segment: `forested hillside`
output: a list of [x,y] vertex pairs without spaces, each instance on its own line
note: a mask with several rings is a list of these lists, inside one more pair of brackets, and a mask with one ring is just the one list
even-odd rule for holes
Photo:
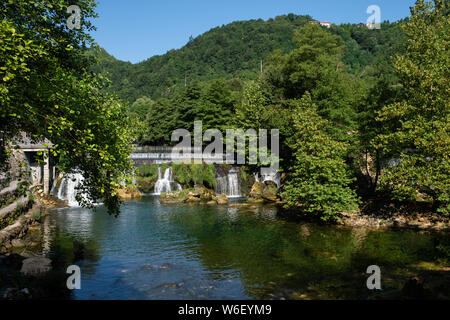
[[[112,81],[111,92],[117,93],[123,99],[131,103],[143,96],[155,99],[163,97],[167,98],[180,91],[194,80],[207,81],[220,78],[227,79],[238,78],[242,80],[254,79],[259,75],[262,61],[264,68],[268,58],[273,52],[278,51],[284,54],[292,51],[295,46],[293,39],[295,30],[312,20],[311,16],[301,16],[293,14],[287,14],[265,21],[261,19],[235,22],[224,26],[214,28],[194,39],[191,38],[185,46],[178,50],[171,50],[164,55],[151,57],[147,60],[137,64],[133,64],[117,60],[101,48],[96,52],[101,61],[95,70],[108,72]],[[380,60],[387,60],[390,55],[397,51],[405,38],[397,23],[391,24],[385,22],[380,30],[372,30],[354,25],[333,25],[329,31],[340,36],[346,45],[343,60],[352,74],[360,73],[366,67]]]

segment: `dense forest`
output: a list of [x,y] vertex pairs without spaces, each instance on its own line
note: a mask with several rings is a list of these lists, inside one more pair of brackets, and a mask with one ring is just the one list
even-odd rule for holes
[[[171,132],[177,128],[192,129],[194,120],[203,120],[204,129],[229,127],[234,123],[236,107],[242,102],[245,83],[253,80],[265,82],[272,72],[275,60],[293,51],[298,43],[295,36],[299,29],[310,25],[311,17],[289,14],[265,21],[261,20],[241,21],[213,29],[195,39],[190,39],[187,45],[178,50],[171,50],[165,55],[153,57],[141,63],[133,64],[117,60],[100,47],[94,51],[99,63],[93,69],[98,72],[105,72],[111,80],[109,91],[116,94],[130,105],[129,110],[136,120],[140,144],[169,144]],[[351,114],[356,112],[357,104],[362,104],[364,97],[380,76],[394,84],[396,80],[392,69],[391,57],[396,53],[400,53],[404,50],[406,37],[401,27],[402,22],[391,23],[385,22],[379,30],[371,30],[363,25],[333,25],[325,34],[335,35],[339,41],[339,59],[342,63],[347,79],[334,81],[346,82],[349,90],[357,90],[348,96],[360,101],[352,101],[352,106],[344,101],[339,101],[352,109],[344,111]],[[355,120],[347,118],[347,122]]]
[[[396,201],[422,200],[441,212],[448,212],[449,163],[448,90],[442,81],[448,77],[448,11],[443,0],[432,3],[418,1],[409,18],[392,23],[383,22],[380,29],[370,29],[363,25],[334,25],[328,28],[312,22],[312,17],[290,14],[267,20],[240,21],[216,28],[188,42],[184,47],[134,65],[116,60],[100,48],[95,52],[99,62],[95,71],[107,72],[112,80],[111,92],[116,93],[126,102],[140,144],[169,145],[172,131],[180,127],[192,131],[195,119],[203,121],[203,128],[280,129],[281,146],[280,167],[287,175],[281,194],[286,207],[301,207],[302,211],[318,215],[326,220],[335,218],[336,212],[357,210],[362,198],[378,196]],[[427,79],[431,71],[433,80]]]
[[[203,130],[211,128],[280,129],[280,170],[285,174],[280,195],[286,208],[297,208],[328,220],[340,212],[356,210],[370,196],[399,202],[425,203],[435,212],[450,213],[450,187],[449,68],[449,1],[437,0],[430,2],[418,0],[408,19],[391,23],[385,21],[377,31],[361,25],[333,25],[329,28],[311,22],[312,17],[290,14],[267,20],[241,21],[215,28],[189,41],[184,47],[136,64],[119,61],[95,45],[89,34],[93,27],[89,22],[76,34],[65,29],[67,3],[63,0],[52,0],[40,5],[32,1],[9,1],[0,5],[2,19],[0,25],[0,72],[1,132],[5,141],[24,131],[37,139],[46,138],[54,144],[52,151],[66,173],[77,168],[85,175],[85,188],[90,200],[102,199],[111,211],[118,213],[119,201],[115,191],[132,170],[129,156],[132,141],[147,145],[169,145],[172,131],[178,128],[192,129],[195,120],[203,121]],[[95,1],[84,0],[80,2],[85,17],[95,17]],[[111,80],[108,87],[105,75]]]
[[[94,54],[100,59],[95,71],[107,71],[112,82],[110,91],[116,93],[123,99],[132,103],[142,96],[146,96],[152,99],[171,97],[175,92],[181,92],[185,86],[196,80],[203,82],[221,78],[229,80],[236,78],[242,80],[256,79],[259,75],[261,70],[261,63],[265,65],[272,54],[277,50],[283,54],[291,52],[295,47],[294,34],[297,29],[307,24],[313,19],[309,16],[301,16],[293,14],[287,14],[265,21],[261,19],[257,20],[240,21],[212,29],[196,38],[191,38],[185,46],[178,50],[171,50],[164,55],[152,57],[145,61],[135,64],[118,60],[110,55],[102,48],[98,48]],[[405,38],[399,23],[384,22],[380,30],[370,30],[365,26],[348,24],[342,25],[332,25],[330,32],[341,37],[346,47],[342,59],[351,74],[361,73],[366,67],[387,59],[391,55],[399,50],[399,46],[404,42]]]

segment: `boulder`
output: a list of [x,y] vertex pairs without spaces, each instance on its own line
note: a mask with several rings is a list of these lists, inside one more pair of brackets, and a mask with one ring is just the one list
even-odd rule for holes
[[51,270],[52,268],[50,259],[43,257],[33,257],[24,260],[22,265],[21,272],[25,274],[26,275],[39,275],[47,272]]
[[26,246],[25,242],[23,240],[19,239],[13,239],[11,242],[12,247],[15,248],[22,248]]
[[250,197],[256,199],[260,199],[262,198],[262,194],[264,190],[265,185],[264,183],[256,182],[255,182],[252,187],[250,193]]
[[171,192],[163,193],[160,195],[160,201],[164,203],[172,203],[177,202],[175,203],[184,202],[188,199],[189,195],[186,192],[182,191],[175,191]]
[[138,198],[142,197],[142,193],[138,190],[134,188],[128,188],[130,187],[122,189],[117,190],[117,195],[122,199],[131,199]]
[[229,200],[226,195],[222,194],[221,194],[217,196],[217,202],[219,205],[223,205],[227,204]]
[[192,196],[188,196],[188,199],[187,197],[186,202],[194,203],[199,202],[201,202],[201,199],[198,197],[194,196],[190,195]]
[[208,188],[203,188],[200,197],[202,201],[208,202],[215,199],[213,199],[214,195],[214,191],[212,190],[206,189]]
[[278,188],[276,184],[272,181],[267,181],[266,180],[264,189],[262,193],[262,198],[267,201],[270,202],[276,202],[277,200]]

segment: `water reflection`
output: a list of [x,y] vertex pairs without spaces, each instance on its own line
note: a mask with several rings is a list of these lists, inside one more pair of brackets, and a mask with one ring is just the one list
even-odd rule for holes
[[52,216],[57,226],[56,235],[52,244],[52,253],[68,264],[75,262],[82,268],[82,290],[73,293],[75,299],[241,299],[301,298],[307,292],[311,298],[367,298],[364,272],[368,265],[377,264],[385,270],[404,268],[418,261],[448,261],[447,249],[437,249],[443,243],[448,243],[448,235],[421,234],[416,232],[373,231],[322,226],[314,224],[290,222],[277,218],[277,208],[272,206],[254,206],[240,207],[160,204],[154,196],[140,200],[127,202],[118,218],[109,217],[104,209],[99,207],[96,213],[80,208],[73,208],[56,211]]

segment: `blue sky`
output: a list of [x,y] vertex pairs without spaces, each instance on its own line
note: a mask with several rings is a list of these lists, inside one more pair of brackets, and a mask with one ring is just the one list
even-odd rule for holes
[[261,18],[265,20],[279,15],[291,13],[300,14],[308,14],[321,21],[329,21],[336,24],[349,22],[354,23],[365,22],[370,15],[365,12],[369,5],[378,5],[381,9],[381,20],[395,21],[409,15],[409,7],[414,6],[415,0],[285,0],[189,0],[166,0],[162,1],[150,0],[97,0],[99,4],[97,8],[99,18],[93,21],[98,30],[92,34],[97,42],[111,54],[118,59],[135,63],[142,61],[154,55],[163,54],[169,50],[181,48],[188,40],[191,35],[195,37],[214,27],[240,20],[257,19]]

